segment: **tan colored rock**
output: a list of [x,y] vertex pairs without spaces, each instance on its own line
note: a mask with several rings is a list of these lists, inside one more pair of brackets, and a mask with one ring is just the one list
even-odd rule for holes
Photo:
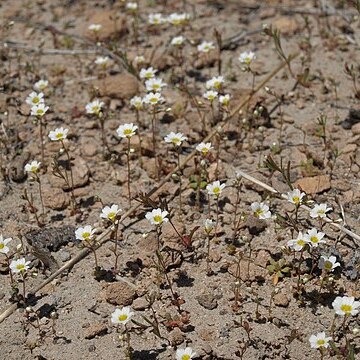
[[182,332],[177,326],[173,331],[170,332],[169,336],[169,340],[172,346],[179,345],[184,342],[185,338],[185,336]]
[[106,324],[102,323],[96,323],[89,326],[89,327],[84,330],[84,335],[85,339],[92,339],[96,336],[99,336],[107,334],[108,330],[108,326]]
[[360,135],[360,123],[356,123],[358,124],[353,125],[351,129],[354,136],[355,135]]
[[[89,20],[84,29],[84,32],[88,38],[89,37],[94,40],[101,40],[101,41],[113,38],[118,37],[118,38],[126,34],[127,30],[126,16],[119,15],[112,11],[96,11],[92,17]],[[99,24],[102,26],[96,37],[87,27],[91,24]]]
[[285,293],[281,292],[275,295],[274,294],[273,300],[275,305],[281,307],[287,307],[289,304],[289,299]]
[[[79,157],[78,157],[71,161],[72,165],[73,178],[74,184],[74,188],[84,187],[89,181],[90,171],[85,160]],[[57,188],[61,187],[64,190],[69,190],[69,188],[63,179],[55,176],[50,176],[49,179],[50,184],[54,187]],[[65,160],[61,159],[59,164],[66,166]],[[70,171],[68,171],[69,182],[70,180]]]
[[328,175],[318,175],[320,176],[309,177],[305,177],[300,179],[295,182],[295,187],[300,187],[305,193],[310,194],[317,194],[330,189],[331,185],[330,180],[330,176]]
[[279,30],[282,34],[287,35],[292,35],[298,32],[300,27],[300,26],[296,19],[293,17],[282,16],[272,22],[273,27]]
[[135,297],[136,293],[134,288],[126,282],[122,281],[118,281],[110,284],[106,287],[104,295],[107,302],[114,305],[120,305],[124,306],[131,305]]
[[55,210],[62,210],[66,208],[69,204],[69,197],[62,189],[50,187],[44,187],[43,192],[44,207],[49,208]]
[[139,82],[134,76],[124,72],[113,76],[108,76],[103,79],[96,80],[91,84],[94,88],[98,89],[100,97],[107,96],[111,98],[122,99],[130,99],[138,93],[139,89]]
[[348,144],[340,151],[344,154],[350,153],[354,153],[356,151],[357,145],[355,144]]

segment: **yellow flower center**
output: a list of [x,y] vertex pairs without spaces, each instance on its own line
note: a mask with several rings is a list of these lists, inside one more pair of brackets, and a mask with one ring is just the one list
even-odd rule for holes
[[33,103],[35,104],[39,103],[40,99],[38,97],[34,97],[33,99]]
[[125,135],[131,135],[132,133],[132,129],[125,129],[124,132]]
[[329,261],[325,261],[324,266],[326,270],[332,270],[333,264]]
[[208,149],[206,148],[204,148],[200,151],[204,154],[202,155],[206,155],[208,153]]
[[108,218],[112,221],[114,221],[116,214],[115,212],[112,212],[108,214]]
[[181,360],[190,360],[191,359],[190,355],[186,354],[184,355],[182,355]]
[[62,139],[63,137],[63,133],[58,133],[55,135],[57,139]]
[[25,269],[25,265],[23,264],[17,264],[16,267],[17,270],[22,271]]
[[297,245],[304,246],[305,245],[305,241],[301,239],[297,240],[296,244],[297,242]]
[[123,314],[122,314],[118,316],[118,320],[120,321],[124,321],[127,320],[128,316],[129,315]]
[[341,310],[345,312],[347,315],[351,313],[352,309],[352,306],[350,305],[344,304],[342,305],[341,306]]
[[91,234],[88,232],[84,232],[82,236],[83,236],[84,240],[85,239],[91,238],[90,237]]
[[38,115],[42,115],[43,114],[43,110],[41,109],[37,109],[37,113]]
[[4,243],[0,243],[0,250],[2,250],[5,246],[5,244]]
[[92,107],[92,111],[95,113],[98,113],[100,109],[99,110],[99,106],[96,105]]
[[30,171],[34,173],[37,172],[37,167],[36,166],[32,166],[30,170],[32,170]]
[[300,202],[300,198],[298,196],[294,196],[293,198],[293,202],[296,204],[298,204]]
[[161,221],[163,220],[161,215],[155,215],[154,217],[154,221],[157,223],[163,222]]
[[325,211],[323,210],[318,210],[318,214],[320,215],[324,215],[325,213]]
[[215,83],[214,81],[214,86],[216,89],[220,89],[221,85],[221,82],[217,81]]
[[263,214],[264,212],[264,210],[260,208],[255,211],[255,215],[259,216]]
[[157,103],[158,99],[154,97],[152,98],[150,98],[150,102],[153,103]]
[[158,90],[160,87],[160,85],[158,84],[153,84],[153,88],[154,90]]
[[180,142],[180,139],[176,137],[175,136],[172,140],[173,143],[176,144]]
[[313,237],[310,237],[311,242],[316,243],[320,242],[319,241],[319,239],[315,236],[311,236]]
[[321,347],[325,345],[325,340],[324,339],[320,339],[318,340],[317,341],[317,345]]
[[220,192],[220,188],[219,187],[215,187],[214,189],[213,187],[213,193],[215,194],[219,194]]

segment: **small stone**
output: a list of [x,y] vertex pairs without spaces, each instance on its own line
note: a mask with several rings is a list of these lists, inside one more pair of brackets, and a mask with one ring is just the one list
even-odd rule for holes
[[201,306],[202,306],[207,309],[212,310],[216,308],[218,304],[216,299],[215,298],[212,294],[203,294],[195,297],[195,298]]
[[169,340],[172,346],[179,345],[184,342],[185,337],[181,330],[177,327],[172,331],[170,332],[169,336]]
[[317,194],[325,191],[330,189],[331,185],[330,180],[330,176],[328,175],[318,175],[320,176],[309,177],[305,177],[300,179],[295,182],[295,187],[300,187],[305,193],[310,194]]
[[297,20],[293,17],[282,16],[272,22],[272,25],[277,29],[281,31],[281,33],[288,35],[292,35],[298,32],[300,27],[300,26]]
[[[118,15],[117,12],[107,10],[105,11],[96,11],[86,24],[83,32],[89,37],[93,39],[101,40],[101,41],[117,37],[120,37],[126,33],[127,29],[126,16]],[[99,24],[102,26],[96,37],[88,27],[91,24]]]
[[145,299],[140,297],[134,300],[132,306],[133,309],[138,311],[142,311],[148,308],[149,304]]
[[99,96],[107,96],[111,98],[120,99],[130,99],[138,93],[139,87],[139,82],[134,76],[124,72],[113,76],[108,76],[100,80],[96,80],[92,83],[93,87],[99,89]]
[[127,283],[123,281],[119,281],[108,285],[105,290],[105,300],[109,303],[115,305],[120,305],[124,306],[131,305],[134,299],[136,294],[134,288]]
[[351,129],[354,136],[355,135],[360,135],[360,123],[356,123],[358,124],[353,125]]
[[255,235],[257,235],[264,231],[267,226],[267,225],[266,221],[258,218],[254,216],[250,215],[247,219],[246,222],[246,226],[248,229],[250,234]]
[[356,151],[357,147],[357,145],[355,144],[348,144],[343,148],[342,148],[341,152],[344,154],[350,153],[354,153]]
[[93,344],[92,344],[88,347],[88,351],[90,352],[94,352],[96,350],[96,346]]
[[54,188],[50,186],[44,186],[43,191],[43,196],[44,206],[51,209],[56,210],[62,210],[66,208],[69,204],[70,203],[69,196],[65,194],[63,190],[58,188]]
[[85,339],[92,339],[96,336],[101,336],[107,334],[108,328],[106,324],[102,323],[96,323],[91,325],[85,329],[84,334]]
[[82,153],[83,155],[88,157],[92,157],[97,154],[98,150],[98,148],[95,144],[91,142],[86,142],[88,143],[83,144],[82,149]]
[[287,307],[289,304],[289,300],[287,296],[283,293],[281,292],[275,295],[274,294],[273,300],[275,305],[281,307]]
[[58,255],[58,256],[60,260],[60,261],[65,262],[69,260],[70,260],[71,256],[70,253],[64,250],[61,250]]

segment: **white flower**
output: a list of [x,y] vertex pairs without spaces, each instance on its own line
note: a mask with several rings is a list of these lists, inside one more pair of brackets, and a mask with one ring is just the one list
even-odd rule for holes
[[211,143],[210,142],[208,143],[203,143],[203,142],[201,143],[196,146],[196,150],[202,154],[203,156],[207,155],[208,152],[213,148]]
[[323,204],[316,204],[312,210],[311,208],[310,215],[313,218],[317,218],[317,217],[321,218],[325,218],[326,216],[326,212],[327,212],[333,209],[332,208],[328,208],[326,203],[321,203]]
[[135,56],[134,60],[134,64],[137,65],[141,64],[145,62],[145,59],[143,55],[137,55],[139,56]]
[[184,36],[180,35],[181,36],[177,36],[173,38],[172,37],[171,44],[173,46],[182,46],[184,44],[185,40],[186,40]]
[[172,143],[176,146],[180,146],[183,141],[187,140],[187,137],[182,134],[183,133],[178,133],[170,132],[169,134],[164,137],[165,142],[168,143]]
[[209,89],[214,89],[218,90],[221,89],[221,88],[224,83],[224,77],[222,76],[215,76],[206,82],[206,88]]
[[97,33],[101,30],[102,26],[101,24],[93,24],[89,25],[88,29],[91,31],[94,31],[92,32]]
[[204,41],[196,47],[199,52],[206,53],[210,52],[210,51],[215,49],[213,42],[210,42]]
[[48,85],[48,81],[46,80],[40,79],[42,80],[37,81],[34,85],[34,89],[38,91],[42,91],[45,90]]
[[167,21],[171,24],[175,26],[183,25],[187,23],[189,21],[190,17],[190,15],[186,13],[180,13],[182,14],[174,13],[173,13],[168,16]]
[[302,199],[305,195],[306,194],[302,192],[298,189],[295,189],[287,193],[287,195],[288,201],[296,205],[300,205],[302,201]]
[[140,70],[140,74],[139,75],[141,79],[147,79],[154,78],[157,71],[158,70],[151,68],[153,67],[148,67],[150,68],[144,68]]
[[136,11],[138,8],[138,4],[135,2],[130,2],[126,4],[126,9],[132,11]]
[[16,260],[12,260],[12,261],[10,264],[10,268],[13,273],[20,273],[24,272],[29,269],[29,267],[30,261],[26,261],[25,257],[20,259]]
[[187,347],[183,349],[177,349],[176,354],[176,360],[192,360],[193,358],[196,354],[197,353],[193,352],[192,348],[188,347]]
[[136,109],[137,110],[142,110],[143,108],[143,100],[142,98],[138,96],[134,96],[130,101],[130,106]]
[[34,91],[29,94],[30,95],[26,98],[25,102],[31,106],[38,105],[42,103],[44,103],[44,95],[42,92],[38,93]]
[[319,263],[319,268],[325,270],[329,272],[333,271],[336,267],[340,266],[340,263],[335,261],[337,260],[335,256],[331,256],[329,257],[325,256],[321,256]]
[[13,238],[8,238],[4,239],[2,235],[0,235],[0,253],[7,254],[9,251],[10,250],[8,246],[7,245],[12,239]]
[[100,66],[104,68],[105,69],[108,65],[110,61],[110,58],[106,56],[104,57],[97,57],[95,61],[95,64]]
[[302,235],[304,234],[301,232],[299,232],[297,238],[292,240],[290,240],[287,242],[287,246],[296,251],[301,251],[310,241],[306,235]]
[[104,102],[101,102],[101,101],[97,99],[91,102],[86,105],[86,112],[89,114],[94,114],[98,116],[100,114],[101,110],[104,105]]
[[317,247],[318,245],[322,243],[327,243],[325,242],[327,241],[322,238],[326,235],[322,232],[318,232],[315,228],[310,229],[312,230],[308,230],[306,235],[309,240],[310,245],[314,246],[312,247]]
[[113,222],[115,221],[116,217],[121,211],[121,210],[118,205],[114,204],[110,206],[112,207],[106,206],[104,207],[101,212],[100,217],[104,219],[107,219]]
[[45,103],[40,103],[36,105],[34,105],[32,106],[31,111],[31,115],[35,116],[40,117],[44,116],[47,111],[50,108],[47,106],[45,106]]
[[359,310],[356,310],[360,307],[360,303],[359,301],[355,301],[355,297],[349,297],[345,296],[341,297],[337,296],[339,297],[336,297],[332,304],[333,308],[334,309],[336,314],[344,316],[354,315],[358,314]]
[[34,173],[34,174],[38,172],[41,165],[41,162],[39,162],[35,160],[34,160],[24,166],[24,170],[27,172]]
[[117,131],[118,136],[122,138],[131,138],[134,134],[135,136],[136,131],[138,128],[138,126],[137,126],[132,123],[125,123],[127,124],[120,125]]
[[215,221],[214,221],[210,219],[206,219],[204,222],[204,228],[206,233],[209,234],[210,234],[213,229],[214,229],[216,224]]
[[78,227],[80,228],[76,229],[75,234],[76,239],[84,241],[88,241],[92,239],[95,235],[95,229],[93,229],[91,225],[87,225],[83,227]]
[[248,65],[250,65],[252,61],[256,59],[256,54],[250,51],[246,51],[242,53],[241,53],[239,57],[239,59],[240,63]]
[[251,208],[254,215],[260,219],[267,219],[271,217],[271,213],[269,210],[269,206],[263,203],[254,202],[251,204]]
[[48,137],[53,141],[62,141],[66,139],[69,130],[66,128],[60,127],[62,128],[57,128],[53,131],[50,131]]
[[145,104],[156,105],[159,103],[163,102],[164,100],[160,93],[156,93],[150,92],[144,97],[143,101]]
[[326,336],[325,332],[321,332],[313,336],[312,334],[309,339],[309,340],[311,347],[312,348],[316,349],[323,348],[328,348],[329,344],[329,341],[332,340],[332,337],[326,337]]
[[114,324],[123,324],[125,325],[131,318],[134,314],[134,313],[129,305],[120,309],[118,308],[115,309],[111,316],[111,322]]
[[168,222],[168,217],[167,219],[168,212],[166,211],[162,211],[161,208],[156,208],[158,209],[154,209],[150,212],[147,212],[145,216],[147,220],[149,220],[152,225],[160,225],[164,222]]
[[221,195],[222,190],[225,188],[225,184],[220,184],[220,181],[214,181],[206,186],[206,189],[209,195],[213,195],[217,197],[220,195]]
[[154,14],[149,14],[148,19],[149,24],[154,25],[159,25],[164,24],[166,20],[161,13],[156,13]]
[[159,92],[163,89],[162,88],[166,86],[167,84],[162,81],[162,79],[158,78],[152,78],[145,81],[146,90],[149,92]]
[[218,96],[218,92],[217,91],[209,90],[210,91],[206,91],[203,95],[203,97],[211,102],[213,102],[217,97]]
[[219,98],[219,103],[224,106],[228,106],[230,101],[230,95],[228,94],[224,95],[220,95]]

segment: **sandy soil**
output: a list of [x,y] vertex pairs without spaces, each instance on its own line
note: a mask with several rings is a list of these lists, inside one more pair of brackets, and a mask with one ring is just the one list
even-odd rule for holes
[[[272,39],[260,32],[264,23],[279,29],[285,54],[301,53],[291,62],[291,72],[286,65],[266,84],[276,95],[277,99],[262,88],[212,141],[215,147],[207,158],[209,181],[220,180],[227,185],[220,197],[218,235],[212,237],[209,266],[207,262],[207,239],[203,227],[204,220],[216,213],[216,202],[211,198],[209,215],[208,196],[203,188],[199,210],[194,187],[195,162],[191,159],[182,170],[182,216],[179,210],[179,182],[172,176],[151,199],[167,198],[174,225],[183,237],[198,225],[189,248],[184,245],[168,222],[162,226],[162,249],[167,275],[181,299],[180,312],[175,305],[166,278],[156,266],[157,237],[154,228],[144,217],[149,208],[141,204],[119,225],[119,267],[114,273],[114,240],[108,241],[97,250],[99,265],[107,273],[94,277],[94,260],[92,253],[26,300],[38,315],[27,315],[20,294],[18,309],[1,323],[0,342],[2,359],[125,359],[124,345],[109,319],[116,306],[131,305],[135,312],[131,333],[132,359],[175,359],[175,349],[190,345],[197,354],[196,359],[320,359],[319,352],[310,348],[309,335],[330,329],[334,316],[332,302],[338,294],[359,297],[359,242],[327,224],[322,227],[328,243],[307,256],[300,268],[301,278],[307,278],[299,297],[296,293],[298,256],[286,250],[287,241],[295,236],[294,230],[275,221],[276,215],[293,214],[293,205],[245,179],[236,179],[237,170],[242,170],[285,194],[289,189],[279,173],[272,174],[263,164],[269,153],[277,163],[291,161],[291,178],[317,203],[327,203],[332,209],[330,219],[345,219],[347,228],[359,234],[360,186],[359,125],[349,111],[360,107],[351,80],[344,72],[344,63],[355,64],[359,59],[359,20],[354,19],[357,10],[347,2],[329,1],[325,17],[315,1],[241,1],[140,1],[137,43],[132,18],[122,1],[1,1],[0,16],[2,25],[0,104],[1,137],[0,230],[4,237],[12,237],[11,253],[23,239],[25,257],[32,262],[26,285],[28,290],[34,288],[82,250],[74,235],[75,228],[90,224],[98,229],[98,234],[109,232],[109,226],[99,218],[103,205],[117,204],[126,212],[129,208],[127,193],[127,143],[116,135],[117,126],[130,122],[137,123],[141,137],[141,153],[138,136],[132,138],[131,175],[132,206],[137,206],[137,194],[149,192],[177,166],[176,152],[162,140],[170,131],[182,132],[188,139],[181,147],[181,163],[226,115],[216,104],[213,117],[209,104],[202,98],[206,81],[219,73],[217,51],[199,57],[196,47],[203,40],[216,42],[214,30],[219,32],[223,40],[221,60],[226,92],[232,95],[230,108],[234,109],[252,92],[252,74],[242,71],[238,58],[241,52],[251,50],[257,54],[253,66],[256,86],[281,63]],[[142,110],[138,120],[128,101],[135,95],[145,96],[145,85],[121,65],[125,52],[130,65],[136,55],[145,55],[146,66],[153,66],[168,85],[162,93],[166,102],[158,116],[156,140],[161,175],[156,179],[151,130],[151,114]],[[32,195],[39,214],[41,210],[38,186],[23,170],[28,160],[41,159],[39,130],[25,101],[35,82],[44,77],[50,82],[44,93],[49,110],[45,118],[45,159],[40,175],[46,212],[41,229],[23,196],[24,188]],[[78,207],[74,215],[64,182],[54,176],[51,165],[62,144],[49,142],[47,132],[61,126],[69,128],[67,147],[72,158]],[[336,256],[341,265],[334,274],[334,286],[319,293],[321,271],[316,264],[323,254]],[[146,20],[151,13],[169,14],[184,11],[191,15],[190,23],[183,27],[149,25]],[[0,307],[2,311],[18,300],[12,294],[8,267],[4,255],[0,260]],[[85,113],[85,104],[100,97],[106,108],[105,133],[108,149],[103,148],[99,120]],[[273,218],[261,221],[252,216],[250,206],[255,200],[269,203]],[[360,327],[360,317],[353,316],[347,323],[348,338],[354,345],[355,359],[360,356],[359,338],[353,330]],[[267,265],[284,258],[291,270],[275,284]],[[337,319],[336,343],[344,355],[328,351],[324,358],[351,359],[344,349],[345,339],[341,330],[341,319]],[[184,35],[188,40],[180,57],[168,43],[175,35]],[[56,263],[49,267],[35,255],[34,245],[49,251]],[[319,227],[318,219],[309,219],[307,211],[299,210],[300,228]],[[112,56],[112,64],[103,72],[94,63],[96,56]],[[162,338],[157,337],[143,317],[153,321],[155,312]],[[326,142],[317,121],[321,113],[327,115]],[[201,110],[207,126],[203,129],[193,98],[203,102]],[[97,40],[87,29],[91,23],[102,23]],[[260,105],[264,109],[260,118],[253,115]],[[80,50],[76,55],[63,53],[73,49]],[[185,82],[192,99],[183,91]],[[147,300],[155,298],[151,309]],[[62,154],[60,160],[66,163],[66,155]],[[49,49],[62,50],[55,55]],[[233,231],[240,216],[239,228]]]

